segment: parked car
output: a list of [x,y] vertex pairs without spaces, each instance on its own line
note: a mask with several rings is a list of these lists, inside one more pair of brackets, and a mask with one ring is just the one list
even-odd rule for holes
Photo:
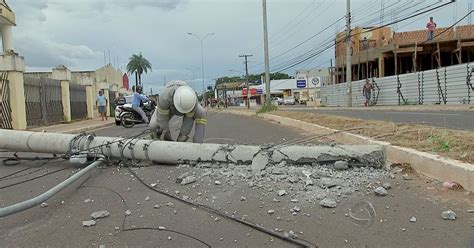
[[288,97],[284,99],[284,105],[295,105],[296,101],[294,97],[295,96],[288,96]]
[[120,108],[121,106],[130,107],[131,107],[133,98],[133,95],[129,95],[127,96],[122,96],[116,99],[115,104],[116,102],[115,113],[115,124],[118,125],[116,126],[121,125],[120,115],[122,111],[122,108]]
[[280,105],[284,104],[284,100],[282,98],[278,97],[274,97],[272,100],[272,104],[273,103],[276,105]]

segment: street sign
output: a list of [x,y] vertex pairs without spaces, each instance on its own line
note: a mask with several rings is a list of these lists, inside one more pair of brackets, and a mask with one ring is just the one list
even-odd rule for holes
[[305,79],[303,80],[299,80],[295,81],[297,82],[297,88],[306,88],[306,81]]
[[315,86],[320,86],[321,81],[320,77],[314,77],[311,81],[311,83]]
[[259,88],[257,88],[257,94],[261,94],[259,95],[263,94],[263,89]]

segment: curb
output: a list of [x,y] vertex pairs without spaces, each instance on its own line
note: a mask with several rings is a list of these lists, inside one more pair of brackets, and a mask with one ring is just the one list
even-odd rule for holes
[[[456,182],[462,185],[465,190],[474,191],[474,165],[456,160],[443,157],[425,152],[421,152],[414,149],[392,145],[387,142],[377,141],[364,136],[349,133],[302,121],[284,117],[268,114],[262,114],[258,117],[283,125],[299,128],[313,133],[319,135],[331,134],[328,138],[343,144],[356,144],[381,145],[385,148],[387,160],[391,162],[402,163],[409,163],[416,172],[437,180],[444,182]],[[250,112],[236,111],[228,111],[228,113],[249,116],[255,116],[255,114]]]
[[112,122],[111,123],[107,123],[95,125],[90,126],[86,127],[69,130],[63,131],[58,133],[71,134],[80,133],[89,131],[101,128],[111,126],[116,124]]

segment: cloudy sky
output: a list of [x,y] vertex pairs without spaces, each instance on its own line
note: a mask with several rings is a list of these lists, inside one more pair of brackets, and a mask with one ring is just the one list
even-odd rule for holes
[[[200,42],[186,33],[191,32],[202,36],[209,33],[216,33],[205,40],[204,47],[206,84],[213,84],[213,79],[224,75],[235,76],[243,73],[228,70],[244,71],[243,59],[237,56],[241,54],[252,54],[249,65],[250,74],[263,72],[262,0],[42,0],[7,0],[8,5],[16,12],[17,24],[13,31],[15,50],[25,57],[29,71],[49,70],[60,63],[74,70],[93,70],[104,65],[104,51],[111,63],[123,69],[130,55],[141,52],[153,65],[153,71],[143,78],[145,88],[159,89],[165,79],[191,80],[192,74],[188,68],[195,70],[195,80],[191,82],[197,91],[202,89]],[[268,23],[270,42],[271,71],[283,71],[293,75],[297,69],[318,67],[327,68],[334,52],[331,48],[325,49],[334,37],[335,32],[344,30],[345,0],[267,0]],[[352,0],[352,8],[354,25],[370,26],[402,19],[411,14],[448,2],[447,0]],[[459,0],[455,3],[431,13],[424,14],[392,26],[397,31],[423,28],[429,15],[433,15],[439,26],[449,26],[468,12],[468,0]],[[469,23],[467,17],[461,24]],[[316,54],[308,60],[308,54]],[[303,60],[300,64],[292,66]]]

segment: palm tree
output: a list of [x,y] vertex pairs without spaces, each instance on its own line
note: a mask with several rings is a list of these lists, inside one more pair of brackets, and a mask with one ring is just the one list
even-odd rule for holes
[[127,65],[127,72],[130,73],[135,74],[136,82],[136,86],[142,85],[141,80],[141,75],[144,73],[148,73],[148,70],[152,71],[152,66],[150,62],[140,53],[138,55],[134,54],[129,58],[129,61]]

